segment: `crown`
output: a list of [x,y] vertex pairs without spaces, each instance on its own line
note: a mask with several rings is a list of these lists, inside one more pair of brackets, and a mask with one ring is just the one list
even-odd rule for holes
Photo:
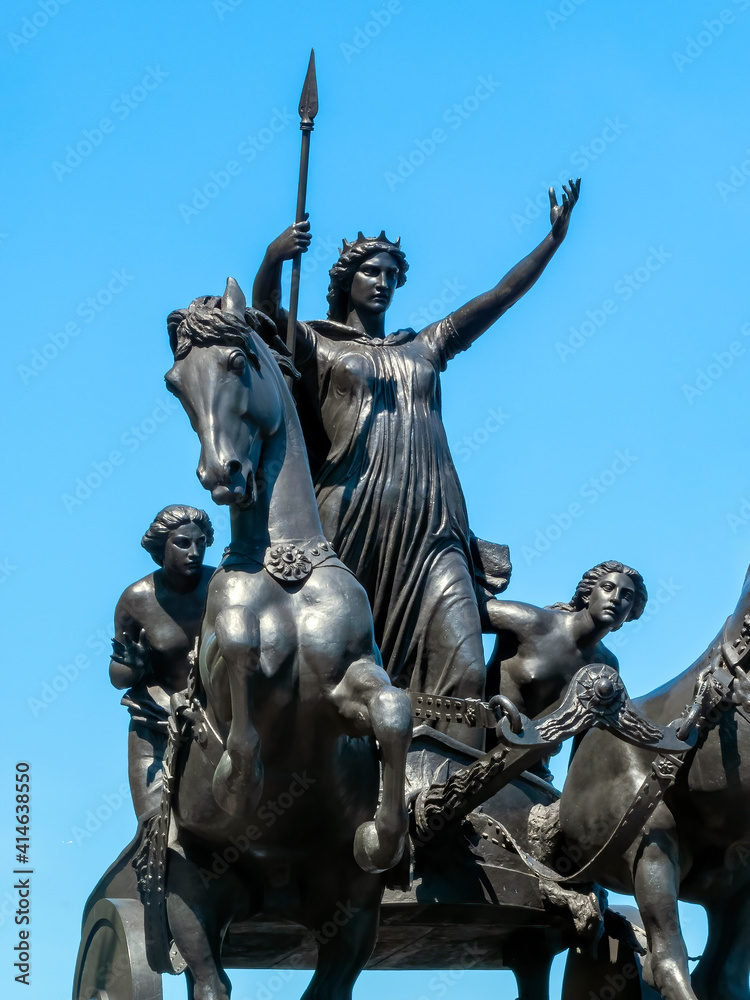
[[344,238],[342,242],[341,254],[347,253],[356,247],[366,244],[386,244],[396,249],[400,249],[401,236],[394,242],[389,240],[386,235],[383,229],[377,237],[365,237],[361,231],[359,231],[356,240],[350,243]]

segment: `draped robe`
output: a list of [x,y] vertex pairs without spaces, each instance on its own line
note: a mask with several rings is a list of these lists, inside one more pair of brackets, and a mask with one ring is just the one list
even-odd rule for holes
[[480,622],[476,599],[466,504],[449,449],[441,414],[440,375],[449,360],[466,346],[449,317],[418,333],[406,329],[378,340],[332,320],[299,324],[295,362],[302,373],[300,412],[310,449],[314,484],[324,533],[366,590],[372,607],[376,639],[391,679],[399,686],[453,696],[482,697],[485,674]]

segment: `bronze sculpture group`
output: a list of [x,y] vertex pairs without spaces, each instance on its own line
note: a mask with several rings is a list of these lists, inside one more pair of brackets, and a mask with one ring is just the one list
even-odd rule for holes
[[[324,532],[366,589],[373,612],[376,638],[390,677],[403,686],[448,695],[483,698],[485,673],[466,505],[447,442],[441,416],[439,375],[456,354],[466,349],[534,284],[565,237],[580,186],[571,182],[559,207],[551,194],[551,230],[542,242],[492,289],[419,332],[404,330],[386,335],[386,314],[396,288],[404,284],[408,265],[400,245],[382,235],[346,243],[330,273],[327,320],[296,324],[295,363],[301,371],[300,394],[310,447],[315,488]],[[281,263],[306,249],[311,238],[306,220],[287,229],[269,247],[254,283],[253,304],[267,309],[282,330],[287,322],[280,304]]]
[[[216,571],[201,564],[214,535],[206,512],[176,505],[160,512],[142,542],[162,568],[127,589],[117,605],[111,676],[131,714],[128,763],[139,833],[99,882],[87,903],[73,999],[156,997],[160,972],[185,971],[192,1000],[229,1000],[228,964],[261,967],[301,949],[316,968],[303,1000],[347,1000],[368,960],[389,968],[428,968],[442,948],[455,948],[462,920],[489,934],[485,966],[514,970],[521,1000],[547,1000],[549,965],[555,953],[572,947],[564,998],[595,995],[617,974],[623,1000],[652,991],[666,1000],[749,1000],[750,951],[743,924],[750,915],[750,700],[746,672],[750,651],[750,582],[721,634],[692,668],[644,700],[630,702],[605,637],[642,614],[648,596],[641,574],[620,562],[605,561],[584,574],[570,602],[546,608],[496,598],[511,575],[506,547],[475,539],[441,419],[440,376],[456,353],[467,348],[534,284],[565,236],[581,182],[569,182],[559,205],[550,190],[551,232],[498,285],[423,330],[386,333],[386,312],[409,267],[399,241],[359,234],[331,268],[327,320],[298,323],[281,309],[281,266],[307,249],[311,231],[304,217],[271,243],[254,282],[252,308],[231,277],[222,296],[206,296],[171,314],[167,325],[175,363],[165,377],[200,440],[199,479],[214,501],[231,509],[231,541]],[[677,912],[678,897],[702,902],[710,913],[708,946],[691,980]],[[546,762],[568,736],[577,738],[562,797],[550,786]],[[608,908],[601,886],[635,894],[646,936]],[[495,652],[485,665],[481,634],[495,634]],[[302,926],[314,940],[286,936],[286,920]],[[128,970],[112,971],[118,947],[131,956]],[[419,945],[402,940],[424,927]]]

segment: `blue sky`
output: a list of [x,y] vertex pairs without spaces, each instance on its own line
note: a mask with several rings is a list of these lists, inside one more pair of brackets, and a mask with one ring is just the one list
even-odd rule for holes
[[[653,598],[641,623],[619,632],[615,646],[629,691],[640,695],[680,671],[703,649],[734,605],[750,556],[750,486],[746,429],[750,326],[747,286],[747,228],[750,221],[750,132],[746,96],[750,0],[653,4],[642,0],[539,0],[418,5],[414,0],[258,4],[248,0],[97,4],[90,0],[8,0],[0,24],[3,201],[0,240],[5,317],[3,397],[7,404],[0,585],[6,610],[6,721],[0,791],[4,799],[0,909],[4,978],[10,978],[12,928],[1,903],[11,886],[11,764],[29,759],[33,770],[34,978],[30,989],[8,988],[32,1000],[68,995],[82,904],[92,884],[131,836],[134,818],[125,797],[127,716],[106,676],[112,613],[121,590],[154,568],[138,541],[157,509],[177,501],[212,508],[195,475],[197,440],[161,381],[170,363],[164,317],[199,294],[220,292],[229,273],[248,291],[267,243],[293,219],[299,146],[295,111],[311,45],[316,49],[321,107],[313,136],[308,201],[314,238],[301,289],[300,316],[324,316],[327,273],[342,239],[362,231],[400,236],[412,268],[390,311],[394,327],[423,325],[491,286],[547,233],[546,186],[580,174],[583,186],[567,240],[535,288],[468,352],[453,361],[443,379],[444,419],[476,533],[510,545],[515,571],[507,597],[542,604],[569,598],[583,570],[606,558],[621,559],[642,571]],[[436,996],[429,974],[364,974],[355,996],[364,1000],[386,987],[400,997]],[[451,992],[458,1000],[486,987],[502,998],[516,996],[508,974],[467,972]],[[237,1000],[255,1000],[268,977],[248,972],[234,975]],[[684,911],[691,955],[701,950],[701,916]],[[215,560],[228,539],[227,519],[216,509]],[[85,821],[110,803],[111,816],[89,833]],[[301,994],[300,975],[274,994],[282,1000]],[[182,996],[182,983],[168,982],[165,996]]]

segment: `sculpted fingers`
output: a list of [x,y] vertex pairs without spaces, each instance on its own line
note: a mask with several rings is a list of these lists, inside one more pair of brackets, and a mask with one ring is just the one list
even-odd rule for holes
[[126,649],[125,645],[113,637],[112,642],[112,659],[119,663],[125,663]]
[[141,629],[137,643],[123,632],[123,641],[119,641],[116,637],[112,639],[112,659],[116,662],[129,667],[142,668],[147,666],[150,658],[150,645],[147,638],[145,629]]
[[292,233],[295,251],[299,253],[303,253],[307,251],[312,238],[307,212],[305,219],[294,224],[292,228]]

